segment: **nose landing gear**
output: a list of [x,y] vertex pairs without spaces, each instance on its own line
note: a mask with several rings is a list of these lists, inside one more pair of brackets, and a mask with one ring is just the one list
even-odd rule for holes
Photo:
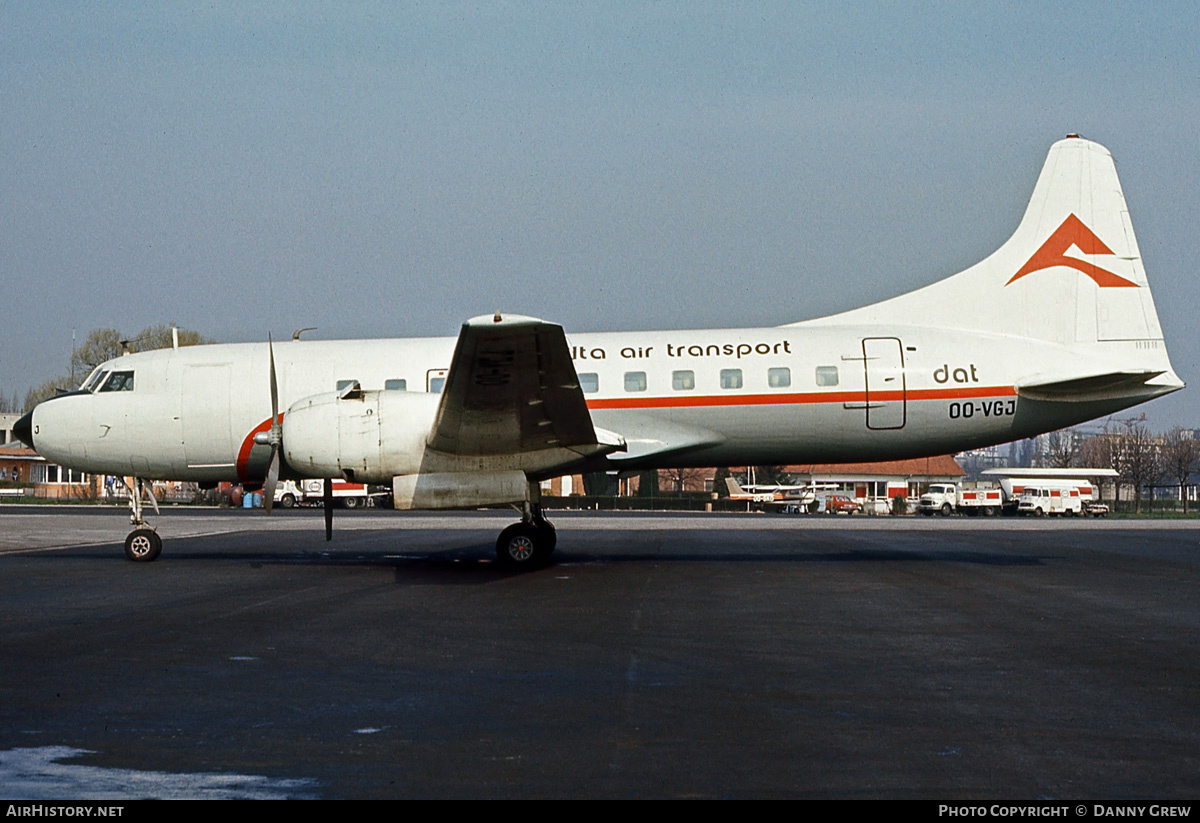
[[141,478],[134,478],[134,488],[127,487],[130,493],[131,523],[135,528],[125,539],[125,555],[132,562],[151,562],[157,559],[162,550],[162,541],[153,528],[146,524],[143,518],[142,496],[148,493],[155,513],[159,513],[158,505],[152,489],[147,489],[145,481]]

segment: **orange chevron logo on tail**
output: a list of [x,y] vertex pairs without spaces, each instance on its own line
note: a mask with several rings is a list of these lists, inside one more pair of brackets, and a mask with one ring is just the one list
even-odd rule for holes
[[1066,252],[1073,246],[1077,247],[1082,253],[1092,255],[1100,254],[1111,255],[1115,254],[1072,212],[1031,257],[1027,262],[1005,285],[1010,284],[1030,273],[1057,266],[1072,268],[1091,278],[1100,288],[1121,287],[1137,287],[1136,283],[1083,260],[1066,256]]

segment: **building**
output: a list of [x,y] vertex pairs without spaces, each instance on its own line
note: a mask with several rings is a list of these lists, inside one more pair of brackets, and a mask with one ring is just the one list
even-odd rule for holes
[[950,454],[936,457],[849,464],[818,464],[786,466],[782,470],[800,481],[818,484],[833,494],[844,494],[863,503],[866,510],[885,511],[890,508],[892,498],[902,496],[909,500],[917,499],[930,483],[944,482],[958,483],[966,474]]

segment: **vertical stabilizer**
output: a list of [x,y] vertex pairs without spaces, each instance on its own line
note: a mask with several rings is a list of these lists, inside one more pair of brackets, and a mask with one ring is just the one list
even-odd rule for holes
[[923,325],[1016,335],[1068,345],[1113,341],[1159,341],[1161,349],[1162,334],[1127,207],[1111,155],[1102,145],[1076,137],[1068,137],[1052,146],[1025,213],[1016,231],[1004,245],[985,260],[954,276],[914,292],[864,308],[811,322]]

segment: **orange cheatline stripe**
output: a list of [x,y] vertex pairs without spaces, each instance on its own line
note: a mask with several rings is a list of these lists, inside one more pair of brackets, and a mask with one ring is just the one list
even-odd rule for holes
[[[587,400],[588,409],[698,408],[703,407],[775,405],[795,405],[827,403],[867,402],[868,392],[857,391],[853,392],[818,392],[802,393],[706,395],[690,396],[597,398]],[[1018,394],[1014,386],[1002,387],[974,387],[922,389],[868,393],[873,402],[983,398],[1014,397]]]
[[[271,417],[254,427],[241,443],[236,461],[236,471],[239,478],[243,481],[252,481],[248,469],[249,456],[254,444],[254,438],[256,434],[271,430]],[[279,417],[281,423],[284,416],[282,412]]]

